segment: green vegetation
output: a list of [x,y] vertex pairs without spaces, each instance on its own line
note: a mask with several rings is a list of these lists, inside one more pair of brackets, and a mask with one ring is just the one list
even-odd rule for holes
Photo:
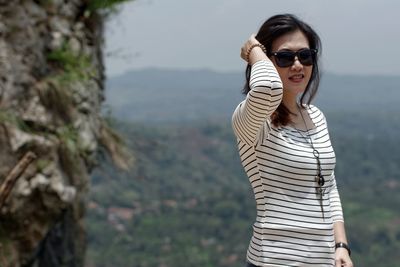
[[60,73],[52,78],[63,84],[72,82],[73,81],[77,81],[87,80],[94,75],[94,69],[92,65],[90,57],[88,55],[78,54],[78,55],[71,51],[67,43],[64,43],[62,47],[56,50],[52,51],[47,55],[47,59],[54,64],[60,69]]
[[57,134],[60,140],[65,146],[70,153],[75,155],[79,154],[78,147],[77,148],[78,137],[78,133],[76,129],[72,126],[70,125],[65,125],[67,126],[61,127],[57,130]]
[[[120,173],[103,161],[93,176],[87,223],[89,244],[87,261],[101,267],[122,266],[148,267],[159,266],[190,267],[219,266],[240,267],[244,265],[246,250],[252,230],[251,226],[255,216],[255,203],[250,186],[240,164],[233,134],[228,120],[184,125],[152,125],[119,123],[117,127],[126,137],[129,147],[135,151],[136,163],[130,173]],[[400,261],[400,216],[398,209],[400,202],[400,149],[398,145],[398,134],[400,130],[400,118],[374,112],[359,113],[327,113],[331,136],[337,156],[336,176],[344,207],[347,233],[354,253],[353,259],[356,266],[396,267]]]
[[[74,105],[72,97],[70,91],[60,84],[59,83],[56,78],[51,78],[46,86],[39,87],[39,93],[40,99],[44,106],[49,109],[52,113],[62,119],[62,123],[67,122],[71,122],[75,114],[74,109]],[[64,81],[65,76],[61,75],[60,77],[64,77],[60,79]]]
[[6,123],[6,122],[16,126],[18,128],[23,131],[29,132],[32,130],[21,118],[16,115],[12,113],[8,110],[0,109],[0,123]]
[[71,125],[67,125],[57,129],[57,134],[60,141],[60,145],[59,148],[58,153],[60,157],[61,165],[62,169],[67,173],[69,177],[74,177],[74,175],[79,175],[81,170],[81,164],[82,148],[78,146],[78,138],[79,138],[77,130]]
[[111,10],[115,9],[116,5],[126,2],[131,1],[133,0],[91,0],[88,5],[88,10],[92,11],[101,10]]
[[47,159],[40,158],[35,161],[38,173],[39,172],[43,172],[43,171],[47,166],[51,164],[51,161]]

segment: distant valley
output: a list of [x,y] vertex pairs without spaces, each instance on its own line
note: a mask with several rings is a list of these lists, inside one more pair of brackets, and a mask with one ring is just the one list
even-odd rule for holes
[[[138,122],[156,123],[165,122],[184,122],[207,119],[220,119],[229,120],[234,109],[244,96],[240,92],[245,80],[244,73],[220,73],[207,70],[186,70],[144,69],[129,72],[123,75],[112,77],[106,82],[106,105],[113,116],[123,120]],[[323,74],[319,92],[314,102],[317,105],[327,113],[348,112],[355,113],[392,111],[396,114],[400,114],[400,77],[368,76],[351,76],[329,74]]]

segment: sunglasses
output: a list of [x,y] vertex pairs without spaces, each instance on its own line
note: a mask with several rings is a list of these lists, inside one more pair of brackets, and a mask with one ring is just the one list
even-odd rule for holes
[[292,51],[284,51],[272,52],[272,56],[276,57],[275,58],[276,65],[283,68],[292,66],[294,64],[296,56],[300,63],[305,66],[309,66],[313,65],[316,59],[317,49],[302,49],[296,52]]

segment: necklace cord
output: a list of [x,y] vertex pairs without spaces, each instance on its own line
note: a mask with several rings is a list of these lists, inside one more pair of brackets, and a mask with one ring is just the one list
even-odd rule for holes
[[313,156],[316,158],[317,162],[317,172],[316,179],[317,185],[318,185],[316,189],[318,195],[319,193],[320,197],[320,202],[322,214],[322,215],[324,219],[324,212],[323,208],[322,199],[324,192],[323,185],[324,187],[325,181],[325,180],[322,174],[322,169],[320,159],[320,154],[313,144],[312,139],[309,135],[309,130],[307,126],[307,124],[300,108],[299,104],[297,105],[298,111],[299,111],[307,131],[307,138],[295,127],[294,127],[298,132],[311,146],[313,150]]

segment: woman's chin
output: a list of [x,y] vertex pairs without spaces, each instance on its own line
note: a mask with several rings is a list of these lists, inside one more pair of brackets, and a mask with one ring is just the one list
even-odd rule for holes
[[284,87],[284,91],[290,92],[292,94],[297,95],[303,93],[305,90],[306,89],[305,86],[286,86],[288,87]]

